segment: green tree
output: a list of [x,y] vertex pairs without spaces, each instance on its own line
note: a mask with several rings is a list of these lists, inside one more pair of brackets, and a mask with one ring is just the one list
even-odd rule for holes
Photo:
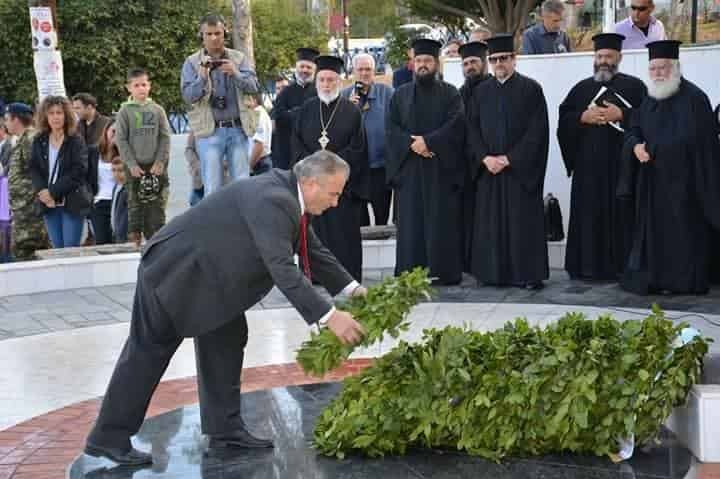
[[267,81],[292,68],[295,63],[295,50],[300,47],[314,46],[321,51],[327,51],[328,36],[325,24],[325,18],[313,16],[300,12],[293,0],[259,0],[252,3],[253,39],[255,50],[256,69],[259,79],[263,82]]
[[400,0],[409,9],[411,14],[433,21],[435,19],[444,24],[453,24],[453,18],[462,23],[467,17],[497,33],[516,33],[525,25],[529,13],[539,4],[541,0]]
[[[137,66],[148,69],[153,80],[152,97],[169,111],[183,111],[185,107],[180,95],[180,70],[185,57],[200,47],[197,35],[199,18],[208,11],[219,11],[231,18],[229,6],[225,0],[65,0],[58,3],[58,19],[66,89],[69,95],[82,91],[90,92],[98,98],[100,110],[106,112],[116,111],[127,96],[124,86],[126,73],[129,68]],[[16,1],[0,1],[0,36],[3,40],[3,66],[0,70],[0,96],[12,101],[18,100],[33,102],[37,97],[30,42],[29,15],[26,2]]]

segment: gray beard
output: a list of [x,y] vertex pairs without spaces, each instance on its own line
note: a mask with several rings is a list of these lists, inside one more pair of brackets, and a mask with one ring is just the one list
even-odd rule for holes
[[322,103],[328,105],[337,99],[339,96],[340,91],[338,89],[333,92],[334,93],[326,94],[319,91],[317,93],[318,97]]
[[606,83],[612,80],[614,77],[616,73],[611,71],[599,70],[601,71],[597,71],[594,75],[594,80],[599,83]]
[[305,78],[304,78],[300,75],[296,73],[295,77],[297,82],[300,86],[304,86],[305,84],[312,83],[314,79],[313,76],[309,76]]
[[648,85],[648,95],[657,100],[664,100],[676,94],[679,89],[681,81],[681,76],[673,74],[673,76],[664,81],[657,81],[649,80]]
[[609,71],[607,70],[599,70],[597,66],[594,66],[594,80],[599,83],[604,83],[608,82],[613,79],[616,74],[617,74],[619,69],[617,65],[611,66]]

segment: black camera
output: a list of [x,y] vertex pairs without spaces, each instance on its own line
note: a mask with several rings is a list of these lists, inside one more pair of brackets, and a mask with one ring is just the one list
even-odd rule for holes
[[365,88],[365,84],[364,83],[360,81],[356,81],[355,84],[355,91],[356,95],[361,96],[366,96]]
[[203,67],[207,68],[211,71],[221,66],[225,61],[226,60],[222,59],[209,58],[203,63],[202,64]]
[[224,110],[227,106],[227,100],[225,96],[213,96],[211,100],[211,105],[216,109],[220,110]]

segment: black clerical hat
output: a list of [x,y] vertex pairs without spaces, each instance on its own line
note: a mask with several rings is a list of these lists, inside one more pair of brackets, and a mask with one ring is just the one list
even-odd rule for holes
[[439,57],[439,53],[442,46],[439,42],[431,39],[420,38],[415,40],[412,44],[412,47],[416,56],[421,55],[430,55],[434,57]]
[[486,40],[488,46],[489,54],[502,53],[514,53],[515,49],[514,44],[514,38],[512,34],[501,34],[492,37]]
[[679,47],[682,42],[674,40],[664,40],[647,43],[647,47],[649,51],[649,60],[658,59],[679,59]]
[[315,58],[315,62],[317,66],[317,71],[326,70],[330,70],[340,74],[343,69],[344,65],[343,60],[339,58],[334,56],[324,55],[320,55]]
[[459,52],[462,58],[472,57],[485,58],[487,54],[488,48],[487,44],[483,42],[476,41],[463,44],[459,49]]
[[320,54],[318,50],[314,48],[308,47],[303,47],[296,50],[296,60],[299,61],[303,60],[307,61],[314,62],[316,58]]
[[595,51],[603,49],[610,49],[618,51],[622,51],[622,43],[625,38],[623,35],[614,33],[601,33],[592,37],[594,44],[594,49]]

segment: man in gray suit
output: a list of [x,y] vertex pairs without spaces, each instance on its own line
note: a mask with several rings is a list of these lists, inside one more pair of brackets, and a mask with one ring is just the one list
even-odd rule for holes
[[[129,336],[113,373],[96,423],[87,440],[85,453],[97,457],[105,457],[124,465],[150,464],[153,456],[132,448],[130,438],[139,430],[152,395],[177,348],[185,337],[194,337],[197,366],[202,432],[210,436],[210,447],[272,448],[272,441],[257,438],[248,432],[241,417],[240,382],[244,348],[247,342],[247,324],[244,312],[262,299],[275,284],[309,324],[325,324],[344,343],[357,343],[365,332],[349,313],[338,310],[312,287],[310,276],[324,285],[331,294],[365,294],[366,290],[355,281],[320,242],[308,224],[307,213],[316,216],[336,205],[349,175],[349,164],[329,151],[319,151],[296,164],[292,172],[273,170],[268,174],[241,180],[220,190],[169,223],[146,244],[139,267]],[[304,273],[295,265],[294,256],[297,252],[304,260]]]

